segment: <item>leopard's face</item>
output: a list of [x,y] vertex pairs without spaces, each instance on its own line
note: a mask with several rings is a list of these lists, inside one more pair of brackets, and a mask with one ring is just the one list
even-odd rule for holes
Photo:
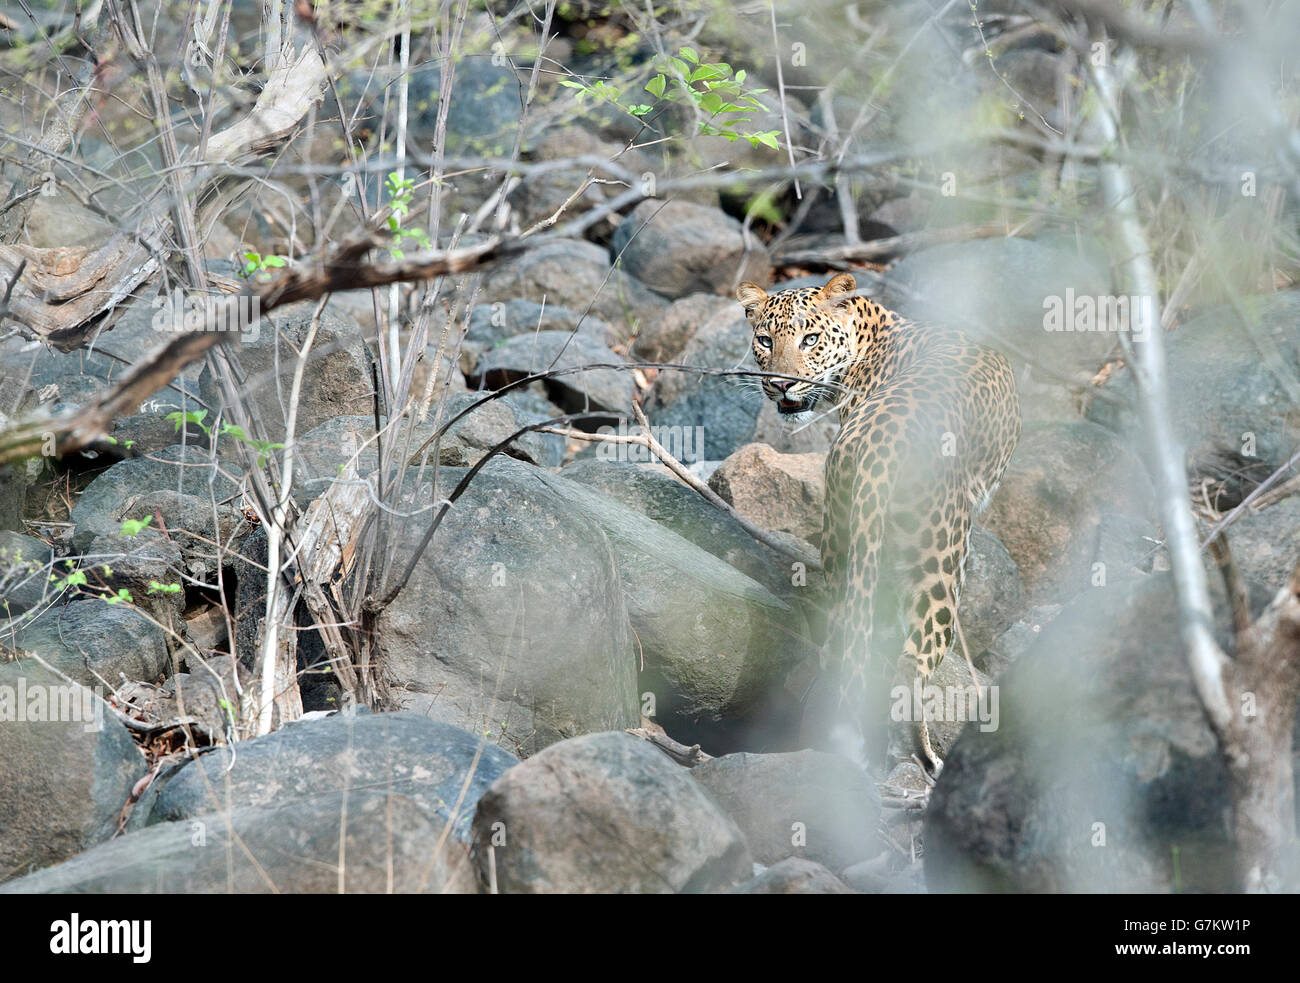
[[821,402],[835,402],[834,387],[853,360],[853,310],[848,302],[857,286],[851,274],[837,274],[822,288],[813,287],[784,290],[770,295],[752,283],[741,283],[737,296],[753,329],[752,350],[760,370],[797,379],[763,377],[760,385],[765,395],[776,403],[779,413],[797,423],[808,419]]

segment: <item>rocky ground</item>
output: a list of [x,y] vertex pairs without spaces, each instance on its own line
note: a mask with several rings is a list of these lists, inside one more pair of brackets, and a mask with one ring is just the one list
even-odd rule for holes
[[[909,314],[958,321],[1009,352],[1024,399],[1024,434],[999,491],[973,534],[961,618],[972,667],[957,653],[942,664],[939,686],[985,686],[998,695],[996,727],[945,719],[935,729],[948,765],[934,787],[915,765],[870,777],[846,760],[805,747],[803,720],[824,626],[819,575],[766,545],[643,453],[532,432],[478,473],[375,626],[374,643],[393,698],[383,713],[345,706],[327,671],[303,676],[306,717],[263,737],[229,744],[229,698],[249,678],[266,540],[241,506],[241,469],[194,426],[177,430],[166,414],[220,403],[209,369],[193,368],[113,430],[122,452],[8,469],[0,486],[0,558],[8,661],[0,665],[0,696],[76,684],[111,699],[97,727],[70,720],[0,725],[0,892],[283,891],[879,893],[932,891],[1221,890],[1227,882],[1226,776],[1172,632],[1172,594],[1128,371],[1109,332],[1046,333],[1042,298],[1113,290],[1103,250],[1085,235],[1046,233],[939,244],[858,272],[861,287]],[[459,339],[425,354],[444,382],[443,420],[490,391],[550,366],[623,365],[537,382],[475,409],[440,442],[436,487],[419,487],[413,507],[441,499],[498,442],[524,425],[580,409],[614,425],[638,399],[665,444],[747,520],[816,555],[833,417],[791,433],[758,392],[735,378],[653,368],[664,362],[722,371],[750,365],[750,330],[730,290],[743,277],[778,288],[828,277],[826,270],[779,265],[715,192],[615,212],[580,238],[552,240],[484,274]],[[1206,488],[1206,514],[1221,515],[1300,448],[1300,426],[1277,365],[1300,375],[1300,296],[1285,290],[1193,312],[1168,337],[1176,425]],[[335,480],[349,448],[374,432],[371,372],[375,325],[370,301],[338,295],[327,305],[298,410],[294,496],[303,509]],[[117,360],[156,345],[151,292],[132,299],[93,349],[64,354],[13,337],[0,342],[0,383],[8,409],[78,404],[122,371]],[[1300,504],[1291,497],[1236,521],[1228,538],[1257,613],[1300,559]],[[238,354],[271,441],[283,437],[284,343],[305,336],[313,305],[279,308]],[[617,124],[566,123],[527,143],[529,158],[620,149]],[[937,221],[911,194],[864,199],[862,224],[884,239]],[[56,244],[90,220],[67,201],[38,199],[30,224]],[[572,189],[534,177],[513,196],[524,225],[550,214]],[[513,90],[449,124],[455,134],[514,124]],[[990,181],[1031,175],[1033,162],[1006,153],[986,162]],[[395,565],[409,558],[425,526],[416,518],[390,546]],[[842,242],[835,219],[813,213],[810,235]],[[189,732],[151,730],[149,721],[184,717]],[[1271,370],[1241,336],[1267,338]],[[89,573],[96,597],[66,579],[75,568]],[[361,478],[378,468],[373,450],[356,464]],[[606,200],[595,191],[574,206],[577,214]],[[492,77],[501,70],[481,60],[466,69]],[[125,589],[133,600],[108,604],[101,594]],[[151,520],[129,536],[123,522]]]

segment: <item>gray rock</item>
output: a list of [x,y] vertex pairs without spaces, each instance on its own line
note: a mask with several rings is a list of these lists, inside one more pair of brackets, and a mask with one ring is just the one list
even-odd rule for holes
[[[296,421],[296,433],[302,433],[335,416],[373,412],[370,360],[358,322],[337,305],[325,307],[305,366]],[[307,301],[280,307],[262,319],[256,339],[248,338],[231,350],[241,394],[249,400],[270,441],[282,442],[297,356],[306,342],[316,304]],[[223,406],[222,393],[209,367],[205,367],[200,378],[200,395],[209,407]],[[234,439],[222,436],[217,446],[227,458],[234,453]]]
[[[1300,449],[1300,408],[1295,405],[1296,380],[1300,375],[1300,291],[1282,291],[1261,296],[1241,298],[1240,308],[1230,305],[1212,308],[1179,324],[1166,338],[1171,420],[1177,436],[1192,460],[1194,472],[1227,481],[1230,494],[1221,507],[1231,507],[1261,479],[1284,464]],[[1105,388],[1116,400],[1093,400],[1087,417],[1115,430],[1136,447],[1143,433],[1132,373],[1126,368],[1117,371]]]
[[123,681],[156,681],[166,674],[170,666],[166,637],[163,631],[139,610],[125,603],[109,604],[99,599],[82,598],[48,610],[20,631],[16,647],[34,652],[74,680],[86,686],[120,686]]
[[764,245],[751,233],[747,241],[742,225],[719,209],[674,199],[667,202],[650,199],[639,203],[614,232],[611,248],[627,271],[661,295],[677,298],[700,292],[730,295],[741,281],[769,284],[771,262]]
[[[703,439],[703,459],[722,460],[753,438],[759,414],[766,401],[753,378],[711,375],[679,370],[662,370],[658,376],[646,409],[649,420],[655,426],[700,428]],[[698,326],[677,361],[684,365],[720,370],[744,369],[757,371],[752,354],[752,331],[738,304],[731,304]]]
[[474,859],[481,879],[487,884],[493,870],[500,893],[699,893],[724,889],[750,876],[751,860],[742,834],[687,772],[641,739],[622,733],[604,733],[575,738],[551,747],[506,773],[480,799],[473,823]]
[[[484,468],[447,515],[404,589],[380,617],[377,637],[397,689],[410,708],[483,735],[522,757],[576,734],[637,725],[636,657],[618,566],[605,534],[539,478],[547,473],[513,461],[497,459]],[[392,571],[404,571],[427,517],[406,537],[393,543]],[[438,498],[447,496],[466,472],[446,467],[441,471]],[[413,508],[430,501],[428,488],[402,507]]]
[[[234,495],[239,486],[227,476],[232,471],[229,465],[218,466],[207,449],[194,445],[177,444],[163,449],[149,458],[136,458],[118,462],[99,475],[85,488],[69,516],[75,526],[72,542],[75,549],[84,553],[98,536],[118,536],[123,519],[150,519],[159,510],[168,532],[184,544],[186,532],[210,541],[217,535],[212,525],[213,503],[224,501]],[[195,539],[190,552],[212,552],[212,547]],[[234,519],[233,508],[217,508],[223,519]]]
[[[495,156],[509,153],[521,111],[521,83],[526,90],[527,74],[522,79],[508,63],[498,64],[494,54],[483,52],[458,57],[446,124],[447,146],[449,150],[483,153]],[[411,123],[413,137],[431,145],[436,136],[441,82],[440,66],[430,63],[411,71],[409,97],[413,110]]]
[[618,560],[642,670],[640,681],[643,703],[648,693],[654,697],[654,718],[680,740],[726,747],[737,740],[737,733],[747,727],[779,729],[779,713],[770,701],[784,698],[781,687],[787,670],[815,651],[800,612],[762,586],[675,533],[587,487],[547,472],[537,472],[536,479],[552,490],[575,514],[603,529]]
[[1061,605],[1044,605],[1031,608],[1020,618],[994,639],[984,651],[978,654],[972,652],[972,658],[978,668],[996,681],[1015,661],[1035,644],[1042,631],[1061,611]]
[[22,467],[14,465],[0,465],[0,528],[10,530],[21,528],[26,506],[27,489],[31,483],[26,466]]
[[[323,493],[339,475],[341,466],[351,461],[362,478],[378,469],[374,416],[338,416],[303,434],[298,443],[294,485],[298,494],[309,500]],[[442,436],[437,461],[444,466],[473,466],[493,447],[531,421],[520,420],[506,397],[482,403],[449,428]],[[486,393],[449,393],[443,398],[440,416],[436,404],[423,421],[411,426],[406,421],[389,433],[389,455],[408,450],[404,433],[411,432],[409,465],[417,467],[423,456],[419,449],[433,434],[460,413],[483,400]],[[554,438],[528,432],[501,453],[532,463],[547,463],[554,455]],[[387,417],[380,416],[380,427],[387,426]]]
[[1067,420],[1077,418],[1076,397],[1060,378],[1092,377],[1118,342],[1115,330],[1051,331],[1045,329],[1045,299],[1058,296],[1064,304],[1069,289],[1078,296],[1097,297],[1111,293],[1104,260],[1089,253],[1081,254],[1071,243],[1044,238],[1038,241],[1014,238],[991,238],[936,246],[904,257],[888,273],[882,303],[905,314],[957,326],[983,342],[1002,347],[1015,369],[1026,421]]
[[[500,399],[513,410],[517,427],[552,420],[563,414],[561,410],[542,395],[524,390],[509,393]],[[550,468],[559,468],[563,463],[567,450],[565,437],[535,431],[518,440],[519,446],[528,448],[528,456],[538,465]]]
[[[931,891],[1090,892],[1169,892],[1181,876],[1181,891],[1229,891],[1232,879],[1225,820],[1228,809],[1227,774],[1171,626],[1176,620],[1170,577],[1155,574],[1083,594],[1042,631],[1039,641],[1000,678],[1000,723],[992,732],[968,726],[948,756],[925,819],[926,879]],[[1174,873],[1173,845],[1177,845],[1179,874]]]
[[514,756],[471,733],[410,712],[387,713],[335,714],[323,719],[297,721],[269,735],[240,743],[236,754],[223,747],[192,760],[167,780],[153,800],[147,819],[148,825],[190,819],[235,808],[284,806],[309,803],[322,795],[357,790],[383,789],[416,805],[433,822],[449,825],[452,836],[467,842],[475,803],[487,788],[518,761]]
[[639,325],[650,323],[669,303],[622,269],[611,269],[610,255],[598,245],[580,240],[555,240],[531,249],[515,260],[502,264],[485,274],[479,293],[479,303],[490,304],[517,298],[566,308],[580,313],[587,312],[608,322],[624,338],[634,337]]
[[577,312],[551,303],[543,304],[520,298],[488,304],[480,304],[473,309],[464,341],[466,349],[479,353],[493,348],[511,338],[541,331],[574,331],[608,347],[619,343],[623,340],[609,323],[594,315]]
[[1257,616],[1287,582],[1291,573],[1300,561],[1300,499],[1290,496],[1256,513],[1247,512],[1230,525],[1226,533],[1233,559],[1246,586],[1252,615]]
[[733,888],[727,893],[738,894],[851,894],[856,893],[820,864],[800,858],[788,858],[768,867],[744,883]]
[[1094,557],[1093,582],[1115,576],[1131,576],[1153,572],[1159,562],[1167,569],[1167,558],[1163,546],[1163,540],[1157,527],[1151,522],[1135,516],[1108,512],[1101,515],[1098,523],[1096,551]]
[[1092,584],[1099,529],[1103,514],[1119,513],[1147,520],[1155,519],[1154,496],[1143,465],[1125,442],[1096,424],[1080,421],[1072,423],[1049,423],[1026,427],[998,490],[981,520],[999,539],[1017,565],[1030,603],[1062,602]]
[[[535,162],[569,160],[582,156],[613,160],[634,174],[655,174],[654,164],[636,148],[629,149],[626,141],[603,140],[584,126],[547,127],[530,149],[530,155]],[[526,175],[509,197],[510,203],[517,210],[520,225],[526,228],[555,214],[584,183],[588,169],[585,164],[538,174]],[[619,185],[593,184],[565,209],[562,218],[567,221],[602,204],[624,189]],[[616,224],[620,217],[616,213],[595,228],[602,232],[611,221]]]
[[664,471],[640,466],[630,461],[604,460],[598,456],[575,461],[559,472],[561,476],[591,487],[662,525],[760,583],[778,597],[788,601],[798,592],[792,586],[798,572],[792,561],[760,544],[729,514],[713,506],[695,491]]
[[1016,564],[998,538],[981,526],[974,525],[971,532],[965,570],[966,576],[960,598],[960,623],[969,653],[973,659],[981,653],[1018,618],[1025,608],[1024,591]]
[[[544,331],[511,339],[482,355],[476,366],[477,377],[488,388],[498,388],[510,382],[544,371],[580,368],[591,365],[620,365],[624,360],[604,346],[584,336],[561,331]],[[567,412],[611,411],[611,416],[628,412],[634,390],[634,383],[631,372],[614,368],[604,368],[571,373],[543,381],[549,398]]]
[[0,530],[0,617],[7,618],[36,606],[54,590],[49,581],[54,551],[43,541],[8,530]]
[[[165,625],[175,626],[185,605],[182,580],[183,554],[179,543],[156,530],[145,529],[131,537],[113,534],[96,537],[79,563],[82,569],[93,569],[94,580],[114,592],[125,590],[129,592],[132,602]],[[171,591],[170,587],[180,587],[179,591]]]
[[55,867],[0,885],[0,893],[222,894],[307,893],[476,893],[477,885],[461,845],[451,837],[440,843],[446,824],[400,793],[369,787],[258,807],[236,807],[220,816],[165,823],[136,830],[77,856]]
[[[148,769],[129,732],[88,689],[66,682],[29,659],[0,665],[0,780],[6,792],[0,799],[0,879],[55,864],[111,837],[136,780],[146,774]],[[38,707],[43,708],[42,719],[34,719]]]
[[741,829],[757,862],[770,866],[790,857],[813,861],[837,871],[878,854],[882,847],[876,832],[880,813],[879,796],[870,778],[853,763],[836,755],[806,750],[781,754],[736,753],[713,759],[691,769],[690,773]]
[[742,447],[722,462],[709,480],[709,487],[747,519],[764,529],[789,533],[815,544],[820,542],[825,504],[826,484],[824,474],[826,456],[815,454],[781,454],[766,444],[754,443]]
[[720,296],[714,293],[697,293],[677,299],[657,317],[643,326],[636,338],[631,353],[635,358],[649,362],[674,362],[681,355],[700,324],[715,318],[734,320],[739,311],[739,304],[734,298]]

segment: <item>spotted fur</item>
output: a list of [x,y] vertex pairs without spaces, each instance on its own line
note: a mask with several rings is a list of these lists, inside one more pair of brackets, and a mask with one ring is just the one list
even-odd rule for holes
[[[761,370],[783,378],[763,377],[762,388],[781,413],[796,421],[809,419],[819,407],[838,408],[842,426],[826,461],[827,494],[823,522],[822,557],[832,595],[831,630],[823,655],[823,669],[838,675],[840,704],[860,734],[884,725],[871,719],[884,705],[872,695],[887,691],[890,679],[929,678],[952,645],[972,519],[989,501],[1018,441],[1021,419],[1013,373],[1005,357],[958,332],[913,322],[857,294],[852,275],[839,273],[824,286],[767,293],[753,283],[740,284],[737,295],[754,330],[753,351]],[[941,766],[922,720],[916,736],[936,770]],[[893,658],[874,658],[876,647],[892,652]]]

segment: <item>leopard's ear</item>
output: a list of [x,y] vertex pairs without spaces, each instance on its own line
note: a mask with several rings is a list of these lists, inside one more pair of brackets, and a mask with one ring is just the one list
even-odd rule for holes
[[825,300],[834,300],[847,295],[851,295],[857,288],[856,280],[852,274],[845,272],[836,275],[829,280],[826,285],[821,288],[821,297]]
[[737,289],[736,296],[739,302],[744,306],[747,316],[752,315],[757,308],[768,299],[768,294],[759,286],[751,282],[741,282]]

